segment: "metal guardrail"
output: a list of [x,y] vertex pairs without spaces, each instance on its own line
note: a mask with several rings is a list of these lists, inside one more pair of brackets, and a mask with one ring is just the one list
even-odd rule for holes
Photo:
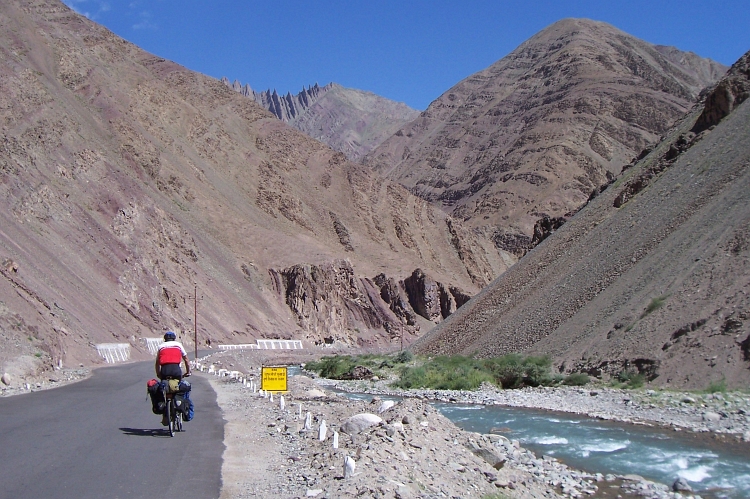
[[158,351],[159,345],[165,340],[158,338],[142,338],[146,343],[148,349],[151,354],[156,355]]
[[255,344],[218,345],[218,348],[222,350],[247,349],[278,350],[296,350],[303,349],[303,344],[301,340],[289,340],[267,339],[258,339]]
[[98,353],[108,363],[112,363],[126,361],[130,358],[130,345],[126,343],[106,343],[95,345]]

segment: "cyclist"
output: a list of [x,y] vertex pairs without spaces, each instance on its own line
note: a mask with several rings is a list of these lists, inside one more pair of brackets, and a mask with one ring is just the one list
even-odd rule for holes
[[185,376],[190,376],[190,366],[186,351],[181,343],[176,340],[176,334],[171,331],[167,331],[164,335],[164,342],[159,347],[155,363],[156,376],[161,380],[171,377],[178,379],[182,379],[182,372],[180,368],[180,362],[184,360],[185,368]]

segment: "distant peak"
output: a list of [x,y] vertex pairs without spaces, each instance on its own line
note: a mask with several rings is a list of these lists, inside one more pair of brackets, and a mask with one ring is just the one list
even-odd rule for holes
[[283,97],[280,97],[276,89],[257,92],[251,89],[249,85],[242,87],[241,83],[237,80],[230,84],[228,77],[223,77],[221,80],[225,85],[235,91],[253,99],[259,104],[273,113],[278,118],[283,121],[287,122],[299,116],[317,101],[321,97],[330,90],[337,84],[329,83],[321,88],[317,82],[311,86],[303,87],[299,93],[295,95],[288,91]]

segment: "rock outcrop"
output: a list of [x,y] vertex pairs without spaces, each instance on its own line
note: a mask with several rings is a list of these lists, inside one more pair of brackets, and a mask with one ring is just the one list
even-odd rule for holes
[[[357,277],[350,263],[344,259],[330,263],[318,265],[297,265],[281,270],[270,271],[278,293],[295,316],[297,324],[305,333],[305,338],[317,344],[335,344],[353,346],[369,346],[391,341],[398,338],[408,344],[415,340],[421,330],[416,315],[435,323],[447,317],[469,300],[470,296],[455,286],[448,286],[436,281],[419,268],[400,283],[382,273],[372,279]],[[387,335],[384,340],[378,340],[378,335]]]
[[750,96],[750,57],[747,53],[731,67],[726,76],[707,93],[704,104],[704,109],[691,131],[698,133],[717,124]]
[[403,281],[403,285],[413,310],[421,316],[433,322],[438,322],[455,312],[458,308],[469,300],[471,297],[455,286],[448,286],[436,281],[427,275],[421,269],[417,269]]
[[307,88],[303,88],[298,94],[293,95],[289,92],[283,96],[279,96],[276,90],[269,89],[261,92],[257,92],[251,88],[249,84],[242,86],[240,82],[236,79],[232,84],[225,76],[220,80],[230,88],[239,93],[254,100],[263,107],[271,112],[279,119],[285,122],[292,122],[304,113],[320,98],[333,88],[333,83],[320,87],[317,83]]

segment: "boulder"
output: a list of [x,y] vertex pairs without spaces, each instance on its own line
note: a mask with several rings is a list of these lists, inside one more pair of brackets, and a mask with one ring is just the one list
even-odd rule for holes
[[395,401],[390,400],[386,400],[381,403],[379,408],[378,409],[378,413],[381,414],[387,411],[396,405]]
[[676,492],[693,492],[691,487],[684,478],[681,477],[676,479],[672,486],[672,490]]
[[4,373],[0,379],[0,381],[7,386],[9,386],[12,382],[12,377],[8,372]]
[[372,426],[380,424],[383,420],[378,415],[367,413],[362,413],[349,417],[341,426],[341,431],[342,431],[350,435],[356,434]]
[[703,421],[716,422],[720,420],[721,419],[721,415],[717,413],[708,411],[710,412],[707,412],[703,413],[702,417]]

